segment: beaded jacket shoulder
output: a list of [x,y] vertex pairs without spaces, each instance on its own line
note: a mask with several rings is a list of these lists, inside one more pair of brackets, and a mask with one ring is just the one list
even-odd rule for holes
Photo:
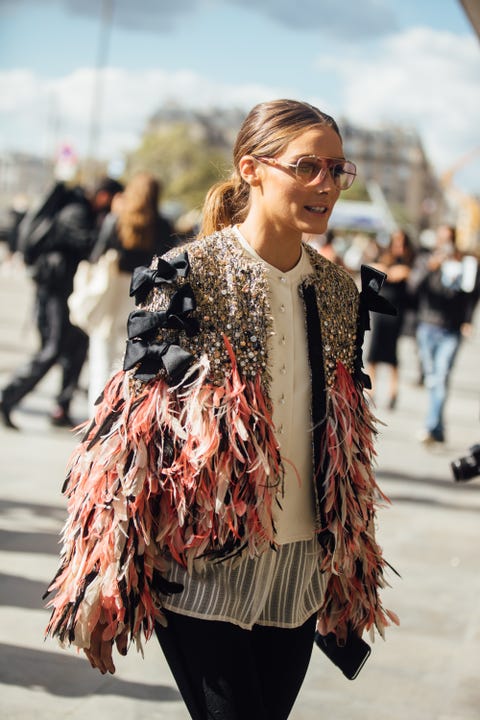
[[311,247],[304,246],[308,254],[314,273],[306,278],[305,283],[314,286],[321,326],[326,383],[330,386],[334,383],[337,364],[340,360],[349,373],[354,373],[357,350],[357,339],[359,315],[359,291],[353,279],[346,270],[326,259]]
[[[273,327],[269,296],[269,283],[264,263],[249,256],[243,251],[231,229],[227,228],[209,236],[172,250],[162,256],[162,260],[172,262],[182,251],[188,255],[189,273],[172,283],[165,283],[154,288],[147,297],[143,309],[153,312],[164,311],[179,288],[189,285],[195,298],[194,314],[199,322],[200,332],[189,338],[177,330],[162,329],[157,339],[178,343],[198,360],[205,353],[209,358],[212,381],[220,385],[231,370],[231,360],[224,338],[232,347],[240,373],[252,379],[261,373],[265,386],[269,386],[268,343]],[[313,272],[303,278],[303,283],[314,285],[322,326],[327,382],[332,380],[337,360],[341,359],[349,371],[353,371],[356,321],[358,309],[358,291],[352,278],[341,268],[328,261],[306,245]],[[152,262],[152,268],[156,268],[159,258]]]
[[[240,372],[243,376],[253,379],[260,373],[268,385],[267,350],[268,338],[273,330],[268,298],[268,280],[262,263],[248,257],[241,249],[232,232],[227,229],[168,252],[161,259],[171,263],[179,253],[187,252],[190,272],[184,277],[177,280],[175,284],[164,284],[153,289],[147,298],[144,309],[154,312],[165,310],[176,291],[183,286],[190,285],[195,299],[195,314],[201,330],[195,336],[185,337],[172,330],[162,330],[161,339],[178,342],[197,359],[206,354],[210,364],[210,379],[220,385],[231,370],[231,358],[227,345],[231,346]],[[154,260],[153,267],[158,260]]]

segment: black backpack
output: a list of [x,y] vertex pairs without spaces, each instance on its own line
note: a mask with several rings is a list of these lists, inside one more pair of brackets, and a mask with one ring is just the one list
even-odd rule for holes
[[74,200],[75,192],[66,187],[63,182],[57,182],[37,206],[28,211],[20,223],[18,230],[18,249],[22,254],[26,265],[31,266],[35,264],[48,245],[48,239],[54,230],[56,217],[60,211]]

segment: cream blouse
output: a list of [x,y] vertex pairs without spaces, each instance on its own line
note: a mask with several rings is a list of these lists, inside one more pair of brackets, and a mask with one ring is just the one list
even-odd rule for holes
[[271,375],[270,394],[273,406],[273,419],[285,469],[284,491],[274,515],[279,550],[270,550],[255,558],[244,556],[215,563],[195,563],[192,574],[175,562],[171,563],[166,579],[184,585],[183,592],[167,597],[163,604],[165,608],[183,614],[204,619],[228,621],[248,629],[257,624],[284,627],[297,627],[307,620],[321,605],[325,584],[319,569],[319,546],[315,533],[315,514],[312,472],[311,395],[310,369],[308,364],[305,313],[299,290],[302,279],[313,271],[304,249],[297,265],[288,272],[282,272],[265,262],[245,240],[238,229],[234,228],[238,240],[245,252],[263,264],[268,277],[273,328],[268,357]]

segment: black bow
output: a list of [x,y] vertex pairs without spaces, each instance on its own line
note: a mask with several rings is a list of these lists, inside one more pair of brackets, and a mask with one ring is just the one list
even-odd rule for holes
[[143,302],[152,288],[163,283],[171,284],[179,277],[183,278],[187,277],[190,269],[187,252],[183,252],[174,258],[169,262],[160,257],[155,269],[143,266],[136,267],[133,272],[130,287],[130,296],[135,296],[135,301],[137,305]]
[[159,328],[166,328],[180,330],[184,330],[188,336],[196,335],[199,330],[199,324],[197,319],[188,316],[187,313],[192,312],[196,307],[196,303],[194,295],[190,285],[185,285],[172,295],[168,309],[164,311],[153,312],[142,310],[136,310],[130,313],[127,326],[129,339],[136,337],[142,337],[150,332]]
[[363,329],[370,330],[370,321],[369,312],[371,311],[392,316],[397,316],[397,310],[393,304],[379,294],[384,282],[387,277],[385,273],[370,266],[361,265],[361,285],[362,289],[360,295],[360,313]]
[[139,380],[146,381],[153,379],[158,373],[162,366],[166,371],[172,384],[178,384],[194,360],[193,354],[183,350],[180,346],[166,342],[158,343],[149,343],[141,340],[128,340],[122,369],[126,371],[139,364],[138,368],[134,376]]
[[359,382],[366,388],[370,389],[372,385],[370,377],[363,370],[363,346],[365,331],[370,329],[370,311],[395,316],[397,311],[393,304],[379,294],[386,277],[385,273],[370,266],[361,265],[361,289],[359,300],[359,313],[357,339],[356,343],[357,347],[355,365],[355,375]]

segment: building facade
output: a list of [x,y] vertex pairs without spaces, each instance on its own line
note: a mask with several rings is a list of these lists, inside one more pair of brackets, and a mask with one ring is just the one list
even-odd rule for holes
[[392,126],[376,129],[365,129],[344,121],[340,123],[346,155],[357,164],[358,176],[367,187],[373,182],[379,186],[395,217],[399,220],[399,224],[407,225],[417,232],[440,223],[445,211],[445,201],[442,187],[429,162],[418,134],[412,130]]

